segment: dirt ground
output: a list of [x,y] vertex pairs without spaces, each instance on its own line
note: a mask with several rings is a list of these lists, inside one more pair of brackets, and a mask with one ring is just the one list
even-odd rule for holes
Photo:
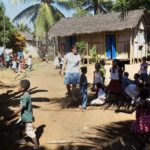
[[[37,133],[40,142],[41,150],[120,150],[128,150],[131,141],[135,142],[134,139],[132,141],[132,136],[130,132],[130,126],[131,122],[134,118],[134,114],[130,115],[124,114],[115,114],[114,110],[118,107],[114,104],[98,107],[88,106],[87,110],[83,112],[77,107],[81,102],[80,97],[77,102],[74,101],[70,98],[65,98],[65,94],[66,90],[63,82],[63,78],[58,74],[58,70],[55,70],[51,63],[48,64],[44,63],[34,64],[34,69],[31,73],[27,73],[27,77],[31,82],[31,87],[30,92],[32,96],[33,105],[35,120],[34,125],[37,129],[36,133]],[[7,116],[12,113],[11,109],[15,109],[19,102],[19,98],[20,94],[16,92],[18,90],[15,88],[7,88],[1,87],[0,104],[0,116]],[[16,146],[14,137],[13,128],[15,122],[14,120],[7,126],[1,123],[0,126],[0,132],[2,133],[0,137],[0,150],[30,150],[31,145],[30,143],[24,146]],[[0,78],[2,82],[9,84],[16,85],[19,81],[20,77],[15,79],[16,74],[15,74],[10,70],[0,72]],[[129,72],[131,79],[134,73],[138,71],[139,67],[139,63],[135,65],[130,65],[126,66],[126,70]],[[92,78],[93,66],[89,66],[88,69],[88,74],[87,74],[89,82],[92,82]],[[107,74],[106,82],[109,83],[109,75]],[[89,99],[93,98],[91,95]],[[108,68],[111,66],[107,66],[107,70]]]

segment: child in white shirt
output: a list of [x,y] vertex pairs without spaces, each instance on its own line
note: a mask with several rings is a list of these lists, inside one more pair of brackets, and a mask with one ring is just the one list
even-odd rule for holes
[[106,94],[104,90],[104,88],[102,84],[102,82],[101,84],[100,82],[96,84],[96,86],[98,93],[98,97],[96,99],[92,100],[90,104],[93,105],[103,105],[105,103],[106,99]]

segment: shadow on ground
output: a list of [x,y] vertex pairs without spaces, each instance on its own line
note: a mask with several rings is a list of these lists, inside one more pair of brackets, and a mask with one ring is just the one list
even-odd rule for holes
[[[116,95],[110,95],[108,98],[108,99],[104,105],[98,106],[90,106],[90,101],[91,101],[96,98],[96,97],[91,94],[89,94],[88,97],[88,106],[87,104],[88,109],[92,110],[93,109],[105,109],[103,110],[110,109],[112,110],[124,108],[125,109],[130,109],[132,107],[131,102],[131,100],[125,97]],[[59,105],[62,109],[71,108],[78,108],[79,104],[80,106],[82,102],[82,99],[79,95],[76,101],[74,100],[70,97],[57,98],[47,99],[50,104],[55,104]]]
[[135,137],[130,131],[130,127],[131,121],[126,121],[124,122],[120,122],[112,123],[103,127],[97,127],[93,128],[96,132],[96,134],[90,134],[84,138],[80,139],[80,142],[78,142],[82,144],[70,145],[62,145],[57,148],[57,150],[135,150],[131,148],[131,144],[133,146],[137,146],[138,142],[138,141]]
[[[9,125],[5,123],[7,122],[6,121],[0,121],[0,144],[0,150],[32,150],[32,145],[30,141],[30,139],[28,143],[30,143],[29,144],[22,146],[16,144],[16,143],[18,136],[16,136],[15,128],[17,120],[18,119],[15,119],[11,121]],[[9,89],[7,92],[0,95],[0,119],[1,120],[1,118],[6,118],[12,114],[13,113],[11,109],[8,107],[15,107],[19,105],[19,101],[21,96],[21,93],[17,92],[14,92],[13,89]],[[44,129],[46,125],[40,125],[40,126],[36,128],[36,132],[38,140],[39,140],[42,135],[44,131]],[[31,95],[36,93],[43,92],[47,92],[47,90],[39,89],[37,88],[39,87],[35,87],[29,90]],[[39,106],[33,105],[33,108],[39,108]],[[46,148],[42,147],[41,146],[41,150],[46,150]],[[38,97],[37,99],[39,99]]]

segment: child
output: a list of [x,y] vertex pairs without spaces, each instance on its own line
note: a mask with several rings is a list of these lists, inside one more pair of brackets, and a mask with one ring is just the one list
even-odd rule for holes
[[86,109],[87,103],[87,85],[88,87],[87,77],[85,76],[87,72],[87,67],[82,67],[81,69],[82,73],[80,79],[80,90],[82,97],[82,106],[78,106],[84,110]]
[[103,87],[102,82],[101,84],[100,82],[96,84],[96,86],[98,93],[98,97],[99,98],[92,100],[90,104],[93,105],[103,105],[104,104],[106,99],[106,95],[104,91],[104,85]]
[[27,63],[29,72],[30,70],[31,72],[32,66],[32,56],[31,54],[28,58]]
[[0,56],[0,68],[1,72],[3,68],[3,59],[1,55]]
[[54,64],[56,70],[57,69],[60,67],[60,57],[57,53],[56,56],[54,60]]
[[19,74],[26,71],[23,69],[25,68],[25,64],[23,59],[21,59],[18,66],[18,72]]
[[17,72],[17,62],[15,56],[12,61],[12,69],[15,71],[13,72]]
[[127,86],[130,86],[128,85],[133,84],[133,81],[128,78],[129,77],[129,73],[128,72],[124,72],[124,74],[122,78],[122,89],[125,90]]
[[103,84],[105,84],[105,79],[106,71],[105,64],[106,64],[104,60],[101,60],[100,63],[100,70],[102,78]]
[[147,140],[147,136],[150,132],[150,102],[148,98],[149,96],[149,90],[147,89],[142,89],[140,93],[140,101],[137,103],[136,104],[135,108],[133,108],[130,110],[129,111],[125,110],[116,110],[117,114],[119,112],[130,113],[134,113],[132,112],[136,111],[136,120],[132,123],[131,130],[138,139],[140,137],[141,140],[139,141],[140,145],[136,148],[135,146],[134,149],[141,150],[145,148]]
[[120,69],[117,63],[117,60],[113,60],[112,67],[110,69],[110,78],[111,80],[107,88],[109,94],[110,93],[115,93],[115,94],[123,92],[122,91],[121,83],[122,77],[122,72],[121,67]]
[[139,72],[140,76],[140,79],[144,82],[146,82],[148,78],[148,63],[146,61],[146,57],[143,57],[142,59],[142,63],[141,63]]
[[125,92],[128,96],[132,99],[131,104],[134,104],[137,100],[138,102],[138,98],[137,97],[139,96],[140,92],[144,86],[143,85],[142,83],[137,83],[139,84],[130,84],[126,87]]
[[137,73],[134,74],[134,79],[133,83],[135,84],[139,84],[140,82],[140,75]]
[[59,62],[60,69],[59,74],[61,75],[62,70],[64,63],[64,55],[61,55],[60,64]]
[[35,132],[33,128],[32,123],[34,120],[32,109],[31,97],[28,91],[30,87],[30,83],[29,80],[24,80],[20,81],[20,83],[18,89],[20,93],[21,91],[23,95],[20,100],[20,107],[15,111],[14,112],[9,118],[10,119],[14,117],[21,112],[21,117],[18,122],[22,121],[21,122],[25,125],[25,131],[28,137],[30,137],[32,140],[34,145],[34,149],[37,150],[39,149],[39,145],[36,137]]
[[100,64],[98,63],[95,64],[95,69],[93,77],[93,90],[97,89],[96,88],[96,84],[98,83],[102,83],[102,78],[100,70]]

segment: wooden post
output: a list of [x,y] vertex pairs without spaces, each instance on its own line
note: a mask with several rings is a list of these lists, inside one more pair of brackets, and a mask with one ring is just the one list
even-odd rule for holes
[[133,46],[134,38],[134,33],[133,29],[131,29],[131,33],[130,42],[130,64],[134,63],[133,62],[134,54],[134,44]]
[[87,58],[87,64],[90,64],[90,62],[88,58],[89,54],[88,50],[89,51],[88,47],[89,49],[88,42],[87,43],[87,54],[86,52]]

